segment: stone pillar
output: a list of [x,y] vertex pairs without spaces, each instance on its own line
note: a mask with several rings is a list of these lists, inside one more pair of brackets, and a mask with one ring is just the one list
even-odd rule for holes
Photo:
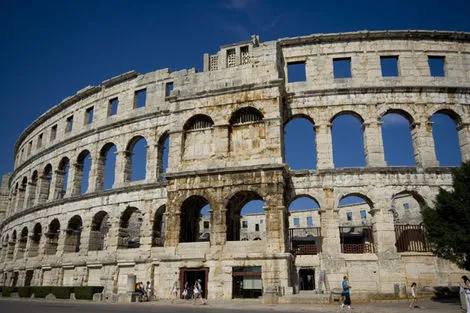
[[381,126],[382,123],[378,122],[371,122],[367,123],[365,122],[362,126],[363,133],[364,139],[364,144],[366,163],[366,167],[385,167],[386,165],[384,154],[384,150],[382,137]]
[[319,124],[314,126],[315,130],[316,137],[317,157],[317,164],[316,169],[325,169],[334,168],[333,157],[333,151],[331,131],[331,126],[330,122],[325,124]]
[[147,151],[146,154],[146,165],[145,180],[154,179],[156,179],[158,175],[157,172],[158,148],[158,144],[150,144],[146,146]]
[[470,159],[470,123],[460,123],[457,127],[459,142],[460,149],[462,162],[469,161]]
[[324,189],[325,199],[324,209],[319,210],[320,216],[321,231],[322,241],[322,254],[326,256],[333,256],[337,255],[341,252],[339,230],[339,224],[338,211],[335,207],[334,189]]
[[286,249],[285,245],[286,241],[285,235],[285,219],[284,217],[285,207],[283,206],[268,204],[268,206],[263,207],[266,217],[266,253],[283,253]]
[[414,150],[415,161],[417,167],[425,168],[428,167],[435,167],[439,166],[436,158],[434,142],[432,134],[432,129],[431,122],[426,121],[424,122],[416,122],[411,125],[411,132]]
[[[395,232],[393,220],[393,217],[391,213],[391,206],[387,209],[384,205],[380,205],[380,209],[372,209],[370,212],[372,216],[372,224],[373,236],[374,244],[376,249],[375,254],[396,254],[395,237]],[[382,204],[385,202],[380,202],[378,204]]]
[[[63,193],[63,189],[64,181],[65,171],[57,170],[54,173],[53,178],[51,183],[52,191],[49,195],[49,200],[54,200],[64,198],[62,197],[66,195]],[[70,172],[69,174],[69,179],[70,177]]]
[[165,230],[165,240],[164,247],[175,247],[179,244],[180,228],[180,222],[181,224],[180,218],[181,212],[179,208],[173,208],[167,207]]
[[223,245],[226,243],[227,235],[227,231],[226,218],[227,210],[223,204],[218,204],[218,206],[213,209],[211,208],[210,212],[211,216],[210,231],[210,236],[211,246]]
[[18,189],[16,197],[15,212],[18,212],[22,210],[24,205],[25,191],[25,187],[24,189],[21,185]]
[[101,191],[104,189],[105,167],[106,157],[100,155],[92,162],[92,166],[90,176],[90,183],[89,188],[90,192]]
[[115,178],[113,188],[121,187],[122,186],[127,182],[130,180],[131,172],[130,163],[130,159],[131,153],[126,150],[122,150],[124,151],[120,151],[116,152]]
[[48,200],[50,191],[51,183],[50,185],[49,177],[45,176],[40,176],[38,179],[38,186],[36,189],[36,193],[34,205],[36,205],[44,203]]
[[180,131],[178,132],[174,132],[170,133],[169,149],[168,162],[168,172],[173,172],[177,171],[182,159],[184,147],[183,146],[183,140],[184,132]]
[[214,143],[214,152],[217,158],[223,158],[227,156],[229,144],[229,132],[230,126],[229,124],[225,124],[223,125],[219,125],[216,127],[214,127],[214,138],[217,138]]
[[36,183],[30,182],[28,182],[25,198],[24,209],[28,209],[26,208],[31,207],[35,204],[34,203],[36,192]]
[[70,166],[67,185],[67,189],[66,194],[69,195],[69,190],[70,192],[70,196],[76,196],[81,194],[81,187],[83,176],[83,164],[77,163],[75,163],[71,166]]

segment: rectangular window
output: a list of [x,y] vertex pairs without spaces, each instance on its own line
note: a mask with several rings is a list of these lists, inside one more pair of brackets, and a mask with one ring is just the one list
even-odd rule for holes
[[85,125],[91,124],[93,122],[94,112],[94,107],[90,107],[86,109],[85,120]]
[[51,127],[51,133],[50,140],[52,141],[56,139],[57,135],[57,125],[55,125]]
[[399,76],[398,67],[398,56],[381,56],[380,59],[382,75],[384,77],[395,77]]
[[114,99],[110,99],[108,105],[108,116],[116,115],[117,113],[119,101],[118,98],[112,98]]
[[313,222],[313,218],[312,217],[308,217],[306,218],[307,222],[307,227],[312,227],[314,226]]
[[165,86],[165,96],[168,97],[170,96],[172,91],[173,91],[174,86],[173,82],[167,82]]
[[73,128],[73,116],[74,115],[70,116],[66,119],[66,127],[65,132],[68,133],[66,132],[71,132]]
[[235,67],[236,63],[235,64],[236,57],[236,53],[235,49],[228,49],[227,52],[227,63],[226,67],[228,68]]
[[294,223],[294,226],[299,227],[300,225],[300,219],[299,218],[295,218],[293,219]]
[[145,107],[146,105],[146,89],[143,89],[136,91],[134,95],[134,108],[138,108]]
[[248,221],[242,221],[242,228],[248,228]]
[[335,58],[334,60],[333,58],[334,77],[335,79],[340,78],[350,78],[352,77],[351,72],[351,58]]
[[255,224],[255,231],[259,231],[259,224]]
[[264,220],[262,218],[260,221],[260,224],[263,224],[264,222]]
[[445,57],[441,56],[428,56],[428,62],[431,76],[436,77],[444,77],[445,75],[445,67],[444,69],[445,63]]
[[360,213],[362,219],[366,219],[367,218],[367,214],[366,210],[361,210]]
[[348,221],[352,221],[352,212],[347,212],[346,215],[347,215],[347,219]]
[[29,156],[31,154],[32,150],[32,146],[33,144],[31,140],[28,144],[28,151],[27,155]]
[[204,229],[208,229],[209,227],[209,221],[204,221]]
[[250,59],[249,48],[248,46],[244,46],[240,48],[240,64],[248,64],[250,63]]
[[43,133],[39,134],[37,144],[37,148],[40,148],[42,145],[43,134],[41,134]]
[[287,71],[288,83],[306,81],[306,67],[305,62],[293,62],[287,64]]
[[404,210],[405,209],[409,209],[409,203],[403,203]]

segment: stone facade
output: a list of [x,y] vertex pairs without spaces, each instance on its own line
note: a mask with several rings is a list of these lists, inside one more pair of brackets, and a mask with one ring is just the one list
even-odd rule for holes
[[[470,160],[470,33],[414,31],[381,31],[315,35],[262,42],[255,36],[249,41],[223,46],[216,55],[204,55],[204,73],[193,69],[171,72],[165,69],[142,75],[132,71],[105,81],[99,86],[87,87],[48,110],[22,133],[15,146],[15,167],[13,173],[3,180],[0,203],[1,232],[0,285],[102,285],[108,295],[124,294],[131,278],[154,282],[156,297],[167,298],[170,284],[178,277],[180,284],[202,276],[208,299],[229,299],[236,296],[254,296],[258,291],[246,293],[234,282],[246,272],[261,279],[267,302],[300,288],[303,271],[308,270],[318,280],[320,271],[325,273],[323,291],[339,287],[343,275],[348,274],[356,296],[395,295],[415,280],[422,286],[445,285],[458,282],[462,271],[426,250],[417,226],[420,221],[419,208],[432,203],[440,188],[451,188],[451,168],[439,166],[435,152],[430,119],[437,111],[448,114],[456,123],[462,160]],[[334,118],[346,113],[355,115],[362,122],[366,166],[361,168],[334,168],[331,125]],[[389,111],[403,114],[410,123],[416,167],[389,167],[385,162],[380,118]],[[286,124],[297,117],[309,118],[315,128],[317,165],[315,170],[291,170],[285,160],[283,131]],[[315,230],[302,237],[289,230],[289,204],[301,195],[315,199],[319,206],[313,221]],[[245,240],[240,216],[242,207],[251,200],[264,201],[264,225],[261,240]],[[141,139],[146,143],[145,179],[132,181],[133,149]],[[340,200],[349,195],[361,196],[365,201],[351,219],[361,221],[359,225],[349,224]],[[399,76],[382,77],[380,56],[396,56]],[[104,189],[107,152],[115,147],[114,186]],[[201,209],[209,204],[210,240],[199,240]],[[350,78],[335,78],[334,63],[336,59],[350,61]],[[293,82],[288,70],[293,63],[304,67],[305,81]],[[444,63],[444,75],[436,76],[430,70],[428,60],[436,57]],[[406,237],[398,226],[409,221],[414,227],[404,246],[397,245],[399,237]],[[414,200],[411,210],[404,207],[404,196]],[[168,167],[164,167],[166,139],[168,143]],[[91,170],[85,174],[85,164],[91,159]],[[137,103],[143,92],[146,96],[144,105]],[[88,189],[80,190],[86,176]],[[364,224],[360,211],[365,211]]]

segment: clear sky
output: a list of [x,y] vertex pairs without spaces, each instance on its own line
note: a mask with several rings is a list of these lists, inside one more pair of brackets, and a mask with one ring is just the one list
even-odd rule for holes
[[[432,1],[265,1],[259,0],[193,1],[30,1],[3,0],[0,4],[0,67],[1,71],[0,94],[2,113],[0,117],[0,175],[13,170],[13,150],[15,142],[23,130],[42,114],[65,98],[88,85],[97,85],[109,78],[131,70],[144,73],[168,67],[172,70],[195,67],[202,71],[203,53],[215,53],[221,45],[249,39],[252,34],[259,34],[261,41],[319,33],[342,32],[364,30],[416,29],[470,31],[470,0]],[[347,150],[349,155],[358,152],[358,160],[350,157],[342,160],[335,156],[335,163],[339,166],[360,166],[360,149],[355,152],[346,146],[339,146],[336,151],[341,155]],[[412,156],[399,154],[404,160],[392,160],[399,165],[413,165]],[[407,121],[392,117],[388,127],[406,126]],[[384,140],[395,141],[394,136],[387,138],[384,133]],[[342,127],[339,123],[333,131],[338,131]],[[306,127],[301,123],[294,127]]]

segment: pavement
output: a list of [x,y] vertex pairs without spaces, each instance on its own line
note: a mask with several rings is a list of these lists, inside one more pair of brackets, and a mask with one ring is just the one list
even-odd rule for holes
[[[299,313],[303,312],[318,313],[342,312],[363,313],[393,313],[416,312],[450,313],[454,312],[458,313],[462,312],[458,298],[444,299],[434,299],[426,298],[420,299],[419,307],[416,307],[412,310],[409,309],[409,300],[393,300],[368,303],[353,303],[349,312],[346,308],[341,311],[338,303],[332,304],[263,304],[261,300],[247,299],[221,300],[207,301],[207,305],[202,305],[199,301],[195,306],[191,300],[177,300],[173,303],[169,300],[161,300],[150,302],[123,304],[111,304],[107,305],[101,302],[65,300],[55,300],[12,298],[0,298],[0,313],[3,306],[1,302],[5,301],[16,302],[25,302],[31,304],[31,302],[37,302],[62,305],[69,305],[82,307],[81,311],[91,311],[86,308],[90,305],[97,306],[103,308],[95,312],[112,311],[123,311],[127,308],[126,312],[231,312],[235,311],[260,312],[292,312]],[[121,309],[116,310],[117,306]]]

